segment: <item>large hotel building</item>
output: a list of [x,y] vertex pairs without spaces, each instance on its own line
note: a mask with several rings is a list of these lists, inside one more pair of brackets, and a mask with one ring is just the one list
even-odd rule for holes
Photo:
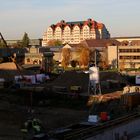
[[48,42],[51,40],[58,40],[62,41],[63,44],[67,43],[72,44],[77,44],[86,39],[106,39],[110,38],[110,35],[107,29],[103,23],[99,23],[93,20],[94,19],[89,19],[85,21],[83,21],[65,22],[64,20],[60,21],[60,22],[54,25],[54,24],[48,27],[46,32],[44,33],[43,37],[42,46],[47,46]]

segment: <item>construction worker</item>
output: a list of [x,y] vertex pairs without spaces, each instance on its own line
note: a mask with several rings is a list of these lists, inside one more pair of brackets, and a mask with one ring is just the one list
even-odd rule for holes
[[24,123],[22,129],[21,127],[21,131],[23,135],[23,140],[32,139],[34,131],[33,133],[32,130],[32,120],[30,119],[25,122]]
[[34,118],[32,122],[32,126],[34,130],[34,136],[32,140],[48,140],[48,136],[45,132],[44,134],[44,129],[43,128],[40,120],[35,118]]
[[41,129],[41,124],[40,120],[34,118],[32,121],[32,127],[35,133],[35,134],[39,134],[40,133],[42,128]]
[[32,134],[33,140],[36,140],[45,138],[45,140],[46,140],[48,136],[45,134],[40,120],[35,118],[31,119],[30,119],[25,122],[23,128],[21,130],[22,133],[23,131],[24,135],[30,135],[31,136]]
[[32,127],[32,120],[30,119],[28,120],[24,123],[23,128],[21,128],[21,132],[26,133],[28,133],[28,130],[29,132]]

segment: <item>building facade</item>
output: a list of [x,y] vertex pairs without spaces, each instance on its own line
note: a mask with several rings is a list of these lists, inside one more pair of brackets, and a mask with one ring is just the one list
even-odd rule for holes
[[[29,43],[29,47],[34,46],[41,46],[42,44],[42,39],[30,39]],[[21,43],[23,41],[21,40],[6,40],[8,46],[12,47],[16,45],[15,44]]]
[[29,65],[27,64],[31,65],[34,64],[32,65],[37,64],[42,64],[44,53],[48,53],[49,54],[50,52],[53,53],[53,59],[58,62],[61,60],[61,50],[63,46],[51,47],[39,47],[33,46],[29,48],[28,47],[28,52],[25,53],[25,57],[24,62],[25,66],[26,64]]
[[116,67],[120,69],[139,68],[140,68],[140,40],[138,41],[139,40],[134,40],[130,42],[128,43],[130,44],[125,44],[121,43],[120,45],[116,46],[108,46],[108,59],[109,65],[113,65],[114,63],[115,67]]
[[58,40],[62,41],[63,44],[67,43],[72,44],[77,44],[86,39],[106,39],[110,38],[110,35],[107,29],[103,23],[99,23],[93,20],[93,19],[89,19],[85,21],[66,22],[63,20],[58,23],[54,25],[54,24],[48,27],[46,32],[44,33],[43,37],[42,46],[47,46],[49,41],[52,40]]
[[30,48],[28,53],[25,53],[25,59],[24,64],[41,64],[42,60],[42,58],[43,54],[41,53],[39,53],[39,48],[37,48],[33,46],[33,47]]
[[107,46],[107,57],[108,61],[107,59],[109,66],[110,64],[111,68],[118,68],[118,46],[116,45],[114,46],[110,45],[112,46]]
[[122,65],[124,68],[140,68],[140,46],[135,45],[137,46],[135,46],[130,45],[126,46],[118,46],[118,62],[120,69]]
[[140,36],[135,36],[133,37],[115,37],[111,38],[114,39],[120,42],[126,42],[124,41],[129,42],[133,41],[137,40],[135,41],[140,40]]

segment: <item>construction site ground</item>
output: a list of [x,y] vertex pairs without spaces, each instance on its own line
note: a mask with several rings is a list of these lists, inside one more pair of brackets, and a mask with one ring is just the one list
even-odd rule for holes
[[[10,91],[6,92],[5,91],[0,93],[0,140],[20,140],[22,139],[22,135],[20,131],[21,126],[25,120],[29,117],[30,117],[30,114],[28,113],[29,105],[26,101],[24,105],[24,102],[20,103],[23,100],[19,98],[23,98],[24,101],[25,99],[22,97],[24,96],[18,96],[17,93],[15,94],[8,92]],[[32,107],[33,111],[32,117],[33,116],[40,119],[43,123],[44,128],[48,131],[48,132],[58,128],[62,127],[75,123],[85,120],[87,120],[86,119],[88,115],[88,109],[72,109],[72,107],[68,108],[62,105],[58,105],[58,103],[60,103],[55,100],[51,105],[48,103],[44,106],[40,106],[36,105]],[[56,101],[56,104],[55,103],[55,102]]]
[[[40,97],[38,98],[37,96],[32,98],[32,105],[33,112],[34,110],[33,116],[40,119],[42,121],[43,125],[47,132],[49,132],[58,128],[64,127],[69,125],[72,124],[87,120],[89,113],[89,109],[87,106],[87,102],[88,100],[85,96],[84,99],[80,98],[76,99],[72,97],[71,96],[68,100],[66,96],[61,94],[62,98],[58,98],[59,95],[52,99],[48,97]],[[31,95],[28,91],[27,93],[19,91],[13,92],[12,92],[10,88],[9,90],[5,90],[0,92],[0,140],[22,140],[22,135],[20,131],[21,126],[23,123],[30,115],[28,112],[28,110],[31,105]],[[88,80],[88,75],[81,74],[82,78],[77,72],[72,72],[72,73],[64,75],[52,82],[52,85],[59,86],[64,86],[69,87],[73,82],[73,86],[79,82],[80,84],[83,88],[83,92],[87,94]],[[119,76],[111,76],[116,78]],[[112,92],[110,90],[106,92]],[[105,89],[102,90],[105,92]],[[69,80],[72,79],[74,80]]]

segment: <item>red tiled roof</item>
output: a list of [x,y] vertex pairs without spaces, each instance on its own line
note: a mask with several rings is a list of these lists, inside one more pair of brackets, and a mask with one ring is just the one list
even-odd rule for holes
[[83,44],[87,46],[88,47],[107,47],[109,45],[118,45],[121,43],[119,41],[110,39],[91,39],[83,41],[80,43]]
[[79,47],[81,44],[69,44],[69,46],[71,46],[73,48]]
[[85,21],[83,25],[88,25],[90,23],[87,21]]
[[64,28],[66,28],[68,26],[69,28],[73,27],[71,25],[65,25]]
[[78,26],[80,28],[82,28],[82,26],[78,24],[76,24],[72,27],[75,28],[73,27]]
[[140,46],[140,40],[133,40],[132,42],[131,40],[131,45],[134,46]]
[[54,29],[57,27],[65,28],[63,27],[67,26],[71,27],[71,28],[75,26],[79,26],[81,28],[85,25],[91,25],[89,26],[93,29],[94,28],[102,29],[104,26],[104,24],[103,23],[99,23],[95,21],[93,19],[89,19],[85,21],[80,21],[68,22],[62,21],[57,23],[57,24],[49,26],[52,27]]

